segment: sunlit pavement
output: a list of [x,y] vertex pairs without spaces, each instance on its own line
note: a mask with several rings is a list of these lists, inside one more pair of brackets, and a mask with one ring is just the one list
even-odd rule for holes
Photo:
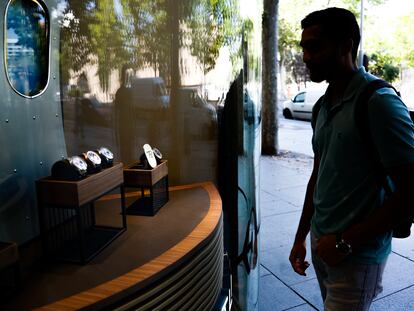
[[279,146],[281,150],[285,150],[310,156],[313,156],[312,145],[311,147],[312,131],[311,124],[309,121],[291,120],[287,120],[283,118],[279,118]]
[[[311,132],[309,122],[287,120],[281,127],[279,136],[281,149],[285,147],[292,148],[296,152],[283,152],[277,157],[261,157],[261,232],[261,271],[259,305],[259,311],[295,310],[293,311],[323,310],[323,307],[315,274],[312,265],[307,271],[307,277],[299,276],[293,272],[288,261],[288,257],[300,215],[307,182],[311,172],[313,159],[311,156],[310,139],[305,146],[301,143],[291,143],[301,141],[305,135],[310,135],[306,128]],[[414,310],[414,236],[407,239],[401,240],[393,239],[393,251],[389,258],[383,279],[384,290],[375,300],[370,310],[404,311]],[[295,128],[300,137],[295,136]]]

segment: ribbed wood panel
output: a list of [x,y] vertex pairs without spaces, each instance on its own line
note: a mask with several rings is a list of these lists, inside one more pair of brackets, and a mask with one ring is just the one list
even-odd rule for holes
[[220,221],[219,226],[211,238],[195,257],[189,258],[179,269],[175,269],[170,275],[160,280],[157,286],[146,288],[136,294],[134,298],[130,297],[130,301],[126,302],[115,310],[190,310],[196,307],[204,307],[200,310],[208,310],[207,306],[212,305],[215,301],[220,291],[222,283],[223,251],[222,228],[222,222]]

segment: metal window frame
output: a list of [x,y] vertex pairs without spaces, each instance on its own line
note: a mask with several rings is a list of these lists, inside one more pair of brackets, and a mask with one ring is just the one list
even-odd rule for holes
[[48,52],[47,67],[48,65],[47,72],[47,80],[45,85],[43,89],[38,93],[34,95],[27,95],[20,92],[15,88],[11,82],[8,72],[7,67],[8,69],[8,64],[7,60],[8,54],[7,50],[8,46],[7,41],[7,22],[8,10],[10,5],[14,0],[9,0],[6,6],[4,17],[4,29],[3,40],[4,50],[3,54],[4,60],[4,68],[7,80],[14,92],[23,97],[28,99],[32,99],[42,95],[47,89],[49,85],[51,68],[50,64],[51,52],[51,19],[49,11],[47,6],[45,2],[41,0],[29,0],[38,4],[44,10],[45,14],[45,18],[47,18],[47,36]]

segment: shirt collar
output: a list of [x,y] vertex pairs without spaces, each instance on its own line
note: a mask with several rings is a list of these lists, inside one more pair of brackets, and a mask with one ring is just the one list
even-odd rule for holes
[[[363,84],[364,85],[365,78],[366,72],[364,68],[365,67],[360,67],[355,74],[354,74],[345,90],[344,95],[341,102],[334,106],[340,106],[344,103],[352,100],[359,91],[359,90]],[[325,94],[330,91],[329,90],[329,85],[328,88]],[[325,102],[325,98],[323,101]]]
[[345,91],[342,102],[343,101],[344,102],[352,100],[357,93],[359,93],[360,88],[364,85],[365,78],[366,72],[364,68],[365,67],[360,67],[356,73],[354,74],[349,83]]

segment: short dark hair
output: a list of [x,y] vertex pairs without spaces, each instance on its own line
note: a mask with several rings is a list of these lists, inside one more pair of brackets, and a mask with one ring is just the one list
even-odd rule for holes
[[347,39],[352,39],[353,41],[352,57],[354,62],[358,53],[358,48],[360,41],[360,30],[354,14],[346,9],[333,7],[322,10],[315,11],[306,16],[301,22],[302,29],[321,24],[323,33],[330,39],[338,41],[343,41]]

